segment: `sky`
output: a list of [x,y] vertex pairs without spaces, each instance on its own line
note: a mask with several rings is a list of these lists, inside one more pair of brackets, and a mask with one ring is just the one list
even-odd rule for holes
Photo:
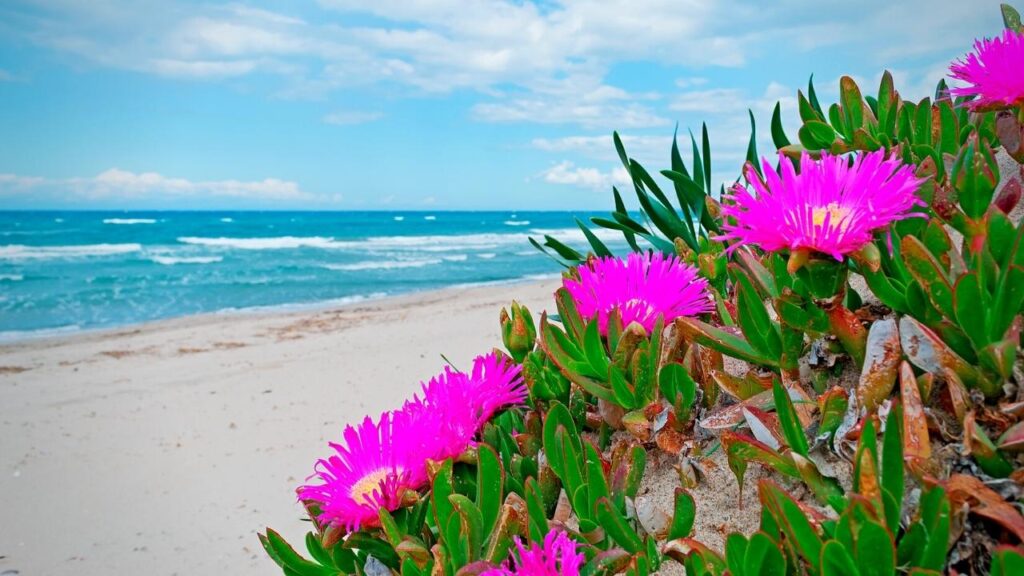
[[901,95],[917,99],[930,94],[952,60],[967,52],[976,37],[998,34],[1002,26],[997,2],[950,0],[775,1],[699,0],[363,0],[212,2],[128,0],[5,1],[0,6],[0,209],[295,209],[328,210],[560,209],[601,210],[612,207],[611,186],[629,191],[628,178],[615,156],[611,134],[618,130],[629,153],[653,172],[668,167],[672,134],[677,126],[682,140],[708,123],[715,183],[735,180],[749,139],[748,108],[758,121],[760,154],[773,153],[767,131],[774,103],[779,102],[792,140],[798,123],[795,95],[812,73],[823,105],[835,100],[840,76],[853,76],[867,95],[876,92],[882,69],[891,70]]

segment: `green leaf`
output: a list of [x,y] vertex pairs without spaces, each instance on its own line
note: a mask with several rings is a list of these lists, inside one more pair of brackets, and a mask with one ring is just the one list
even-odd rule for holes
[[610,361],[607,355],[599,330],[599,322],[595,317],[587,326],[584,331],[584,349],[587,359],[596,374],[607,374],[610,366]]
[[700,344],[710,347],[726,355],[758,365],[777,367],[779,363],[778,357],[772,358],[764,355],[755,350],[748,341],[734,333],[704,322],[694,318],[682,318],[676,319],[676,326],[689,338]]
[[829,150],[837,135],[835,130],[823,121],[812,120],[805,123],[798,131],[798,137],[802,145],[809,150]]
[[1019,549],[1006,545],[997,548],[992,557],[991,576],[1014,576],[1024,574],[1024,557]]
[[821,572],[822,576],[859,576],[860,572],[849,553],[841,543],[835,540],[830,540],[823,545],[821,552]]
[[797,503],[772,481],[763,479],[759,484],[759,492],[762,502],[771,512],[779,526],[797,553],[811,566],[812,572],[816,573],[820,571],[822,541],[818,534]]
[[483,542],[483,517],[481,512],[470,499],[460,494],[449,495],[449,500],[455,508],[460,519],[460,533],[458,542],[448,542],[450,550],[458,548],[465,561],[459,563],[463,565],[478,560]]
[[696,513],[695,501],[690,493],[686,490],[682,488],[676,488],[675,493],[675,500],[674,513],[668,536],[668,540],[689,537],[692,531]]
[[818,99],[816,93],[813,83],[813,74],[809,77],[808,86],[808,97],[810,101],[810,104],[813,108],[819,115],[823,116],[822,109]]
[[880,84],[877,101],[877,113],[879,125],[879,132],[888,135],[894,135],[897,116],[895,108],[897,104],[892,75],[887,69],[883,74]]
[[485,444],[480,444],[478,451],[478,473],[476,502],[480,509],[482,517],[482,529],[485,537],[491,533],[496,525],[502,504],[504,477],[500,460],[494,449]]
[[1012,30],[1021,31],[1024,27],[1022,27],[1021,17],[1017,10],[1010,5],[1005,3],[1000,5],[1002,15],[1004,24],[1005,27]]
[[[306,547],[315,561],[322,565],[329,567],[334,567],[334,559],[323,547],[319,538],[312,532],[306,534]],[[387,510],[381,509],[382,513]]]
[[[681,422],[689,421],[690,410],[695,400],[697,385],[683,366],[675,363],[669,363],[662,368],[659,375],[659,388],[665,398],[671,402],[676,410],[676,418]],[[683,412],[679,413],[681,408]]]
[[260,535],[260,540],[269,556],[282,568],[300,576],[333,576],[337,575],[337,570],[325,567],[310,561],[300,556],[277,532],[268,528],[265,535]]
[[584,256],[574,249],[566,245],[549,235],[544,235],[545,240],[544,244],[554,250],[558,255],[567,260],[577,262],[582,262],[586,259]]
[[705,185],[705,190],[710,191],[711,189],[711,150],[708,131],[706,123],[702,123],[702,150],[703,170]]
[[896,403],[890,411],[886,424],[883,440],[882,463],[882,485],[883,493],[889,495],[893,500],[895,514],[886,514],[887,526],[892,533],[898,532],[904,492],[904,477],[903,440],[902,436],[903,420],[902,406]]
[[586,461],[588,496],[590,501],[588,507],[592,509],[598,499],[611,497],[607,480],[604,474],[603,465],[600,455],[595,447],[589,443],[585,443],[584,447],[586,454]]
[[781,103],[777,102],[773,111],[771,123],[771,133],[773,142],[777,149],[781,149],[791,144],[785,133],[782,123],[781,116]]
[[921,497],[921,520],[927,532],[927,545],[920,562],[921,567],[934,570],[943,570],[949,546],[951,516],[950,505],[944,489],[940,486],[934,486]]
[[809,457],[809,448],[804,430],[797,416],[787,389],[778,381],[773,382],[773,396],[781,427],[789,448],[795,452],[805,457]]
[[851,134],[856,130],[864,126],[863,107],[863,99],[859,88],[856,84],[853,79],[848,76],[843,76],[840,81],[840,97],[842,104],[842,110],[844,121],[848,128]]
[[875,522],[868,521],[863,523],[858,531],[855,543],[855,555],[857,559],[861,576],[892,576],[895,572],[895,549],[890,535],[886,528]]
[[[731,576],[746,576],[744,561],[749,543],[748,539],[743,534],[736,532],[732,532],[726,537],[725,548],[725,559]],[[755,571],[753,574],[760,573]]]
[[596,517],[601,526],[612,540],[628,552],[635,554],[644,549],[643,542],[637,534],[629,525],[626,520],[618,511],[608,498],[603,498],[597,501],[596,512]]
[[756,146],[756,128],[754,116],[751,110],[748,109],[751,133],[748,144],[746,156],[746,161],[756,170],[758,174],[761,174],[761,169]]
[[575,221],[580,229],[583,233],[592,248],[595,255],[599,257],[609,257],[614,255],[612,253],[608,248],[583,222],[576,218]]
[[901,242],[901,249],[903,260],[911,274],[924,289],[931,303],[946,317],[952,319],[956,317],[953,301],[953,287],[945,269],[919,239],[913,236],[904,236]]
[[783,576],[787,574],[785,557],[777,544],[764,531],[758,531],[752,535],[747,546],[744,561],[744,574],[764,576]]

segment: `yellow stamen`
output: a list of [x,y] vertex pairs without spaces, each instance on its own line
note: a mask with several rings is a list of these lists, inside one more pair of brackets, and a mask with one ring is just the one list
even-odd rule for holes
[[382,481],[386,479],[391,470],[388,468],[380,468],[367,474],[351,486],[350,493],[351,498],[357,502],[363,502],[372,496],[373,492],[379,489]]
[[830,227],[844,230],[848,224],[849,209],[834,202],[822,207],[816,207],[812,209],[812,222],[815,227],[820,227],[824,225],[827,215]]

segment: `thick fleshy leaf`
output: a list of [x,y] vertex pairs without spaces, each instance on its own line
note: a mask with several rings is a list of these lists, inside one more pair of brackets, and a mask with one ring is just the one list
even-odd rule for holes
[[891,317],[874,322],[869,330],[865,358],[857,390],[858,404],[869,413],[873,413],[883,401],[889,397],[896,381],[899,364],[902,354],[896,320]]

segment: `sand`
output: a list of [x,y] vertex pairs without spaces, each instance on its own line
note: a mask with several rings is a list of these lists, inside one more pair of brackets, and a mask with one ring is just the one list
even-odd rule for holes
[[255,533],[270,525],[299,547],[308,528],[293,493],[345,424],[396,406],[444,366],[443,353],[459,368],[468,367],[472,357],[501,344],[498,311],[515,299],[527,304],[538,318],[541,310],[554,307],[551,297],[558,280],[537,283],[454,289],[377,301],[326,311],[201,316],[151,323],[140,327],[0,346],[0,575],[84,576],[118,574],[182,575],[281,574],[260,547]]

